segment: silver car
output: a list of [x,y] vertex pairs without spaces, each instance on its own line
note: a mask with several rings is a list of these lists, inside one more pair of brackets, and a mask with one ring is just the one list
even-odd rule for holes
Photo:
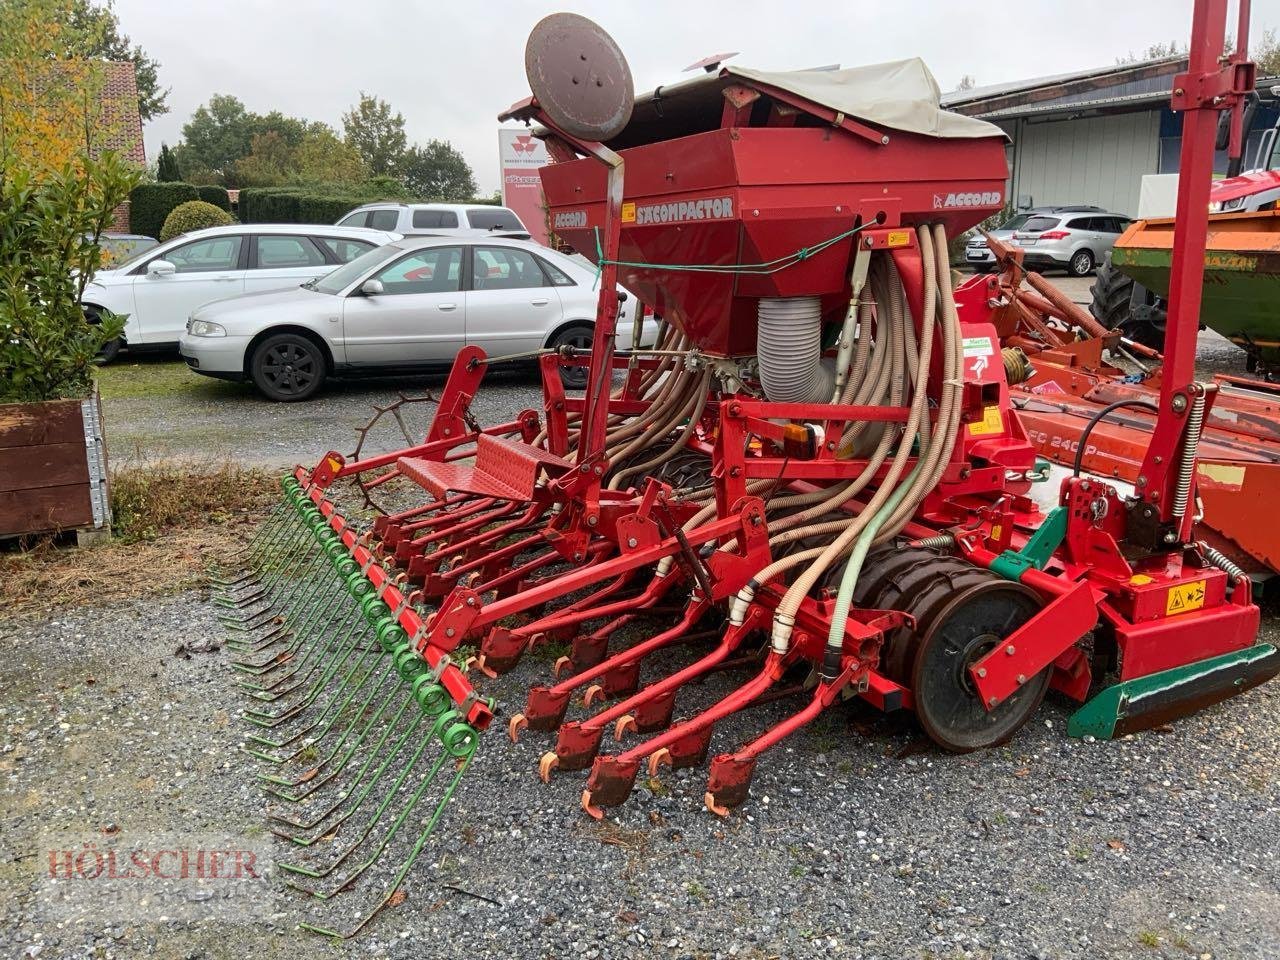
[[[205,305],[192,314],[178,347],[192,371],[221,379],[252,381],[263,395],[278,402],[310,399],[329,375],[388,374],[412,369],[447,368],[465,345],[479,345],[491,356],[529,353],[548,347],[588,348],[593,340],[597,298],[596,271],[537,243],[515,239],[409,237],[372,250],[324,276],[286,290],[234,298]],[[633,323],[644,321],[636,298],[628,297],[619,305],[618,343],[632,343]],[[565,370],[566,387],[585,387],[586,368]],[[652,344],[654,331],[642,328],[641,344]]]
[[[992,236],[1006,243],[1010,243],[1015,233],[1024,228],[1031,218],[1042,214],[1094,213],[1103,214],[1107,212],[1104,208],[1088,205],[1050,205],[1030,208],[1014,215],[989,232]],[[981,234],[976,234],[968,239],[965,249],[965,257],[966,263],[980,273],[990,272],[996,265],[995,255],[989,250],[985,237]]]
[[1024,249],[1024,264],[1030,267],[1058,267],[1077,277],[1087,276],[1111,249],[1130,222],[1128,217],[1111,213],[1085,213],[1081,214],[1049,214],[1033,216],[1012,235],[1011,243]]

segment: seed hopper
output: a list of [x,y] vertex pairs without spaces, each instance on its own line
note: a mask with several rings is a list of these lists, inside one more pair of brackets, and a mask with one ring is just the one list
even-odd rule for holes
[[[1242,691],[1280,671],[1278,651],[1255,640],[1260,618],[1248,579],[1197,545],[1194,529],[1197,442],[1217,391],[1192,377],[1200,262],[1175,255],[1175,303],[1159,404],[1136,496],[1123,498],[1105,481],[1073,475],[1045,514],[1029,498],[1037,454],[1012,413],[998,334],[986,303],[954,297],[946,239],[1003,207],[1006,143],[998,128],[939,110],[936,85],[919,60],[831,72],[768,73],[729,67],[637,98],[620,48],[590,20],[558,13],[536,26],[525,53],[531,94],[501,116],[534,124],[556,161],[541,172],[555,234],[601,267],[594,343],[539,355],[543,403],[502,424],[478,424],[470,408],[494,359],[472,346],[459,353],[426,436],[401,451],[349,461],[335,452],[285,480],[286,499],[252,545],[253,571],[222,585],[251,695],[269,703],[248,712],[276,803],[334,792],[312,817],[272,815],[279,832],[303,844],[349,820],[362,825],[336,867],[310,871],[305,886],[347,886],[410,818],[422,833],[378,906],[392,896],[497,714],[509,736],[546,738],[540,777],[583,776],[582,808],[595,818],[628,797],[640,772],[709,764],[705,807],[720,815],[747,801],[754,768],[769,749],[848,697],[913,715],[941,749],[964,753],[1011,739],[1052,689],[1081,704],[1069,732],[1107,737],[1147,727]],[[1246,76],[1222,73],[1204,50],[1221,49],[1223,0],[1198,5],[1186,110],[1179,225],[1193,249],[1204,213],[1215,111],[1245,89]],[[414,493],[414,505],[358,523],[335,506],[336,492],[351,481]],[[614,335],[619,283],[663,318],[655,346],[618,342]],[[786,717],[744,742],[714,741],[720,720],[779,697],[789,699]],[[500,679],[529,649],[552,642],[568,648],[544,683],[522,692]],[[692,708],[685,690],[716,673],[721,696]],[[587,390],[565,392],[561,370],[586,366]]]

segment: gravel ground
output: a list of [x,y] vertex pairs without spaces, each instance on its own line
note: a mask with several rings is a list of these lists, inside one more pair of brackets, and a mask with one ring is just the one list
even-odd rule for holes
[[[0,618],[0,955],[27,958],[312,956],[586,958],[640,957],[1067,958],[1274,958],[1280,955],[1280,812],[1278,686],[1266,686],[1162,730],[1103,744],[1065,738],[1068,704],[1050,697],[1036,720],[1004,749],[960,758],[937,753],[906,719],[884,717],[858,704],[842,705],[761,760],[748,804],[723,821],[702,810],[706,768],[668,773],[598,825],[577,808],[584,776],[568,773],[543,786],[533,771],[550,738],[532,733],[513,746],[497,729],[486,735],[439,828],[403,887],[407,897],[346,946],[295,928],[300,918],[350,924],[407,854],[414,830],[394,842],[366,882],[332,902],[313,906],[280,885],[279,863],[307,856],[267,835],[255,775],[264,765],[242,752],[244,696],[232,690],[231,654],[202,646],[224,636],[207,595],[197,592]],[[334,385],[314,404],[281,407],[260,401],[246,388],[191,379],[191,385],[157,395],[109,397],[105,405],[114,458],[222,457],[275,466],[314,461],[328,448],[346,449],[369,404],[442,384],[442,378]],[[50,887],[48,850],[129,843],[199,846],[218,836],[260,854],[265,878],[247,901],[187,888],[178,903],[116,901],[67,883]],[[493,378],[476,405],[481,420],[505,419],[538,400],[535,376],[516,371]],[[784,700],[731,719],[718,726],[712,752],[743,742],[796,704]],[[548,675],[546,658],[528,658],[512,673],[485,688],[518,710],[528,686]],[[709,703],[747,675],[723,674],[682,697],[681,712]],[[1207,336],[1200,347],[1203,369],[1241,369],[1241,354]],[[1280,641],[1280,622],[1268,610],[1262,635]],[[653,664],[666,672],[694,654],[686,650]]]
[[[68,914],[49,907],[47,830],[76,840],[198,838],[222,831],[266,852],[261,862],[297,859],[297,854],[263,835],[262,798],[251,782],[260,763],[240,752],[242,696],[231,692],[227,651],[174,655],[179,643],[221,636],[211,603],[193,592],[152,603],[66,610],[1,624],[0,859],[0,952],[15,957],[225,957],[347,953],[394,957],[706,957],[1027,958],[1162,957],[1273,958],[1280,954],[1279,738],[1274,721],[1280,687],[1267,686],[1160,731],[1103,744],[1065,738],[1066,705],[1052,699],[1012,745],[967,758],[941,755],[922,742],[910,723],[846,705],[765,757],[749,803],[725,821],[701,811],[705,768],[669,773],[598,825],[577,810],[581,774],[537,782],[533,768],[549,738],[535,734],[512,746],[496,729],[487,734],[442,824],[405,886],[406,898],[345,949],[293,928],[300,917],[349,924],[373,901],[365,887],[316,910],[272,880],[236,912],[178,917],[81,898]],[[741,741],[788,709],[781,701],[718,727],[713,752]],[[547,673],[547,661],[530,660],[486,689],[518,707],[529,684]],[[745,675],[725,675],[686,696],[682,710],[710,701]],[[397,841],[384,860],[390,869],[408,849]],[[1269,617],[1264,635],[1280,633]]]

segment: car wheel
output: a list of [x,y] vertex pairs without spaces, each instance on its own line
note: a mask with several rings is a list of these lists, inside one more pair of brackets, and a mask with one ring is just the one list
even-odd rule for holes
[[1094,268],[1095,263],[1093,255],[1089,250],[1085,249],[1076,252],[1071,258],[1068,265],[1068,270],[1069,274],[1075,277],[1083,277],[1088,275]]
[[[124,344],[123,338],[116,337],[102,345],[95,358],[98,363],[104,365],[116,360]],[[100,311],[96,308],[85,306],[83,310],[86,321],[91,325],[99,323],[101,319]]]
[[[548,345],[552,349],[558,349],[565,346],[571,346],[577,351],[590,351],[593,344],[593,326],[574,324],[560,331],[554,336]],[[561,378],[566,390],[582,390],[586,388],[589,374],[589,366],[561,368]]]
[[290,333],[283,333],[270,336],[257,346],[252,356],[250,371],[253,381],[262,394],[273,401],[292,402],[309,399],[321,386],[327,374],[327,364],[321,348],[306,336]]

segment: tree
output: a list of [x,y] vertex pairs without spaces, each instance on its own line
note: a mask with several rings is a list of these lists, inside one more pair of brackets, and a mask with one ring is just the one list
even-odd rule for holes
[[472,170],[463,156],[449,142],[432,139],[422,146],[415,146],[406,152],[399,168],[402,180],[411,194],[423,200],[432,201],[460,201],[469,199],[475,195],[476,186]]
[[1280,41],[1278,41],[1275,28],[1267,28],[1262,32],[1261,37],[1250,44],[1250,56],[1256,65],[1258,76],[1275,76],[1280,75]]
[[965,91],[972,90],[976,85],[976,80],[972,75],[966,74],[961,77],[956,86],[956,91]]
[[352,183],[366,180],[368,171],[359,153],[349,144],[343,141],[327,123],[312,123],[294,155],[294,176],[299,182],[318,183]]
[[370,173],[376,175],[395,173],[406,151],[407,140],[403,116],[398,112],[393,115],[389,103],[361,91],[359,103],[342,116],[345,139],[359,154]]
[[0,0],[0,112],[0,161],[15,161],[32,170],[59,170],[102,143],[110,131],[104,128],[101,94],[105,78],[99,64],[80,57],[67,58],[69,21],[72,0]]
[[67,55],[112,61],[133,63],[138,94],[138,110],[143,121],[148,121],[169,111],[166,104],[168,89],[161,89],[158,80],[159,63],[146,55],[141,46],[132,43],[129,36],[120,32],[120,24],[109,0],[98,6],[91,0],[71,0],[68,22],[68,40]]
[[205,105],[198,107],[183,128],[183,142],[177,149],[180,166],[189,174],[202,170],[224,176],[233,164],[250,153],[254,132],[254,118],[239,99],[233,96],[214,94]]
[[1131,51],[1125,56],[1116,58],[1116,65],[1123,65],[1163,59],[1176,56],[1187,56],[1187,47],[1175,40],[1168,43],[1159,42],[1149,45],[1140,55],[1136,55]]
[[276,186],[285,183],[290,174],[295,150],[278,130],[268,130],[252,137],[252,146],[249,155],[235,162],[232,170],[228,174],[228,180],[242,186]]
[[175,152],[162,142],[156,173],[156,180],[160,182],[180,182],[182,178],[180,167]]

